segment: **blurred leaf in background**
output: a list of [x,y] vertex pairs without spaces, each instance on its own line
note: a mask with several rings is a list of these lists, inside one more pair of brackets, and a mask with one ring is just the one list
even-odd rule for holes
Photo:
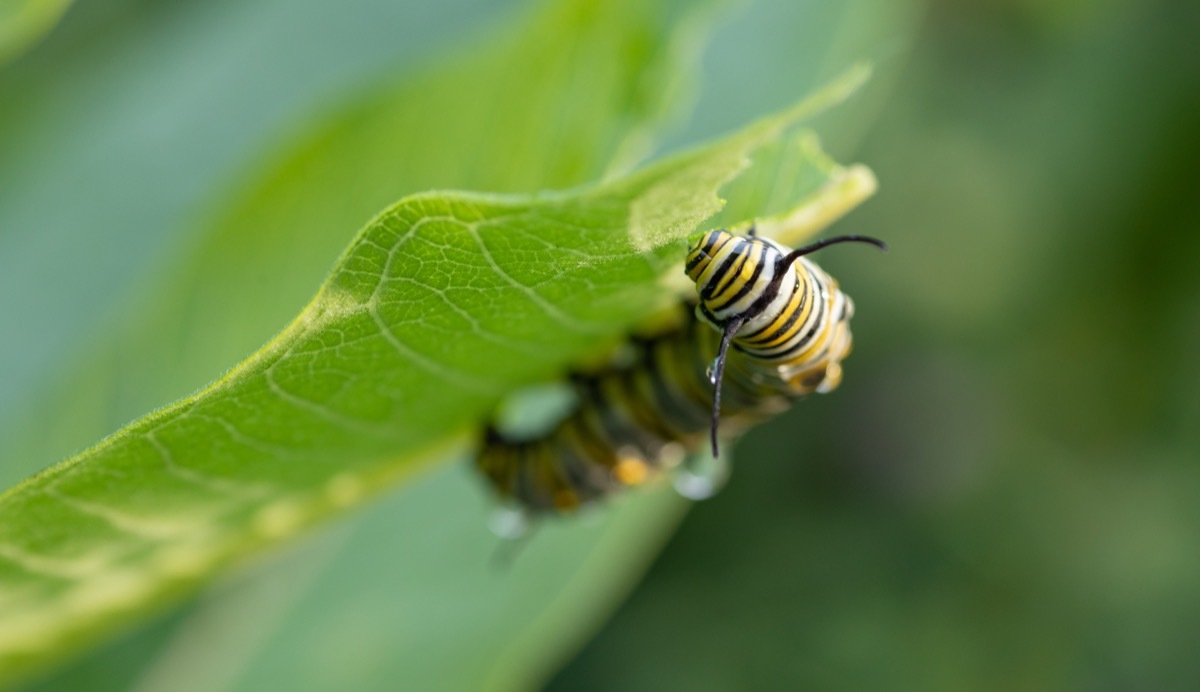
[[[1200,625],[1200,355],[1200,212],[1195,162],[1200,155],[1200,63],[1194,50],[1200,7],[1185,2],[931,2],[902,73],[856,157],[872,164],[882,181],[879,197],[839,226],[839,231],[878,234],[893,245],[884,262],[828,251],[821,259],[856,301],[856,347],[837,395],[802,405],[743,440],[731,486],[722,496],[695,509],[628,603],[550,689],[1106,690],[1193,689],[1200,683],[1194,648]],[[734,80],[708,83],[726,97],[753,109],[752,88]],[[713,46],[748,45],[721,29]]]
[[71,0],[7,0],[0,4],[0,67],[33,46],[48,32],[55,26],[71,3]]

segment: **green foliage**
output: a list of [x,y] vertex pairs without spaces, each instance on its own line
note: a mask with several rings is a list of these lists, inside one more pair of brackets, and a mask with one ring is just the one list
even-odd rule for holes
[[[346,251],[316,296],[287,329],[211,386],[139,420],[94,447],[0,495],[0,669],[10,673],[89,640],[203,580],[230,561],[394,484],[410,480],[424,462],[457,458],[475,428],[506,392],[554,375],[617,338],[668,299],[662,279],[677,266],[681,238],[720,209],[720,188],[747,171],[790,171],[764,203],[779,215],[765,224],[798,239],[828,223],[872,191],[872,180],[864,168],[841,169],[821,154],[810,137],[782,137],[795,122],[845,97],[864,77],[860,69],[799,106],[704,148],[598,185],[529,197],[429,192],[409,196],[374,219]],[[561,4],[474,60],[374,98],[296,141],[225,214],[218,214],[184,268],[167,274],[150,303],[110,346],[98,346],[73,382],[105,382],[116,362],[131,363],[132,400],[147,408],[161,395],[194,385],[248,348],[305,286],[311,292],[350,219],[382,196],[419,185],[461,184],[496,190],[565,185],[625,167],[677,90],[670,66],[695,45],[691,25],[656,45],[641,40],[628,62],[631,25],[659,31],[678,18],[647,3],[601,4]],[[651,495],[616,512],[603,531],[577,532],[555,569],[543,570],[492,629],[468,608],[462,631],[484,632],[480,642],[460,646],[454,658],[481,661],[455,674],[513,681],[526,678],[544,653],[511,648],[513,625],[553,637],[570,622],[551,627],[539,614],[548,593],[609,589],[632,570],[679,505]],[[116,415],[103,398],[77,397],[45,407],[88,424]],[[477,501],[459,486],[407,528],[416,535],[431,533],[420,520]],[[549,66],[527,36],[552,36],[581,63]],[[497,94],[486,111],[472,106],[506,73],[529,74],[515,93]],[[590,76],[567,110],[534,106],[567,90],[579,70]],[[594,546],[603,569],[572,578],[572,566]],[[180,341],[184,366],[158,359],[165,334]],[[352,200],[330,182],[352,175],[364,182]],[[480,559],[478,540],[449,547],[467,561]],[[508,137],[484,136],[506,121]],[[497,669],[497,645],[510,655]],[[254,290],[268,276],[275,291]],[[23,449],[43,444],[35,432]],[[13,454],[28,464],[40,454]],[[448,615],[430,611],[426,625]],[[646,73],[660,81],[648,89]]]
[[72,0],[8,0],[0,5],[0,66],[15,58],[35,43],[53,28],[70,5]]

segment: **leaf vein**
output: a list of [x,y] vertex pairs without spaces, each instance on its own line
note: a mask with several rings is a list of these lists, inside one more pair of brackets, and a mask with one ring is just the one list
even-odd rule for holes
[[493,271],[507,283],[525,295],[545,312],[564,326],[577,332],[588,334],[604,334],[608,331],[602,327],[576,320],[548,301],[531,288],[520,283],[501,268],[477,231],[474,227],[469,227],[469,231],[475,240],[483,256]]
[[[172,452],[157,436],[155,430],[149,430],[144,435],[146,440],[156,449],[168,473],[179,479],[219,493],[250,499],[260,498],[270,493],[273,488],[260,484],[244,484],[204,474],[176,463]],[[223,419],[191,412],[192,417],[205,420],[210,420],[220,426],[224,423]],[[237,439],[237,432],[223,425],[233,438]]]
[[454,382],[459,386],[478,393],[493,394],[500,392],[502,387],[496,382],[486,386],[482,384],[483,380],[450,368],[421,354],[402,342],[388,326],[379,314],[375,302],[369,306],[369,311],[380,332],[388,343],[401,355],[418,363],[430,371],[446,379]]

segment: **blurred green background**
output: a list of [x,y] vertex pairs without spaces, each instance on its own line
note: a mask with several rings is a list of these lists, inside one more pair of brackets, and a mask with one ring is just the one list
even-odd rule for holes
[[882,181],[879,196],[838,226],[838,231],[881,234],[893,247],[882,261],[865,253],[827,251],[821,259],[857,301],[856,348],[836,395],[806,402],[742,440],[732,484],[718,499],[697,506],[627,604],[550,688],[558,690],[897,689],[1195,689],[1200,683],[1200,278],[1195,262],[1200,253],[1200,55],[1195,51],[1200,9],[1194,2],[930,2],[895,85],[855,157],[872,165]]
[[[550,689],[1089,689],[1193,689],[1200,681],[1200,401],[1200,230],[1195,163],[1200,157],[1199,6],[1180,2],[1049,0],[950,2],[748,0],[722,16],[694,70],[696,108],[669,133],[666,149],[709,138],[793,100],[856,57],[875,58],[880,74],[866,93],[817,124],[835,157],[870,164],[882,181],[879,195],[836,228],[885,237],[893,252],[828,251],[821,260],[857,301],[856,350],[838,393],[808,401],[738,444],[736,473],[725,493],[694,508],[634,592],[585,648],[549,682]],[[78,1],[53,33],[0,72],[0,436],[68,356],[160,260],[188,245],[185,219],[231,188],[283,137],[375,81],[408,72],[504,29],[522,3],[469,0],[417,4],[359,0],[335,9],[316,2],[174,2]],[[66,689],[83,674],[94,689],[153,688],[153,641],[195,606],[184,605],[41,686]],[[249,637],[246,652],[210,689],[262,689],[288,679],[290,620],[280,616]],[[387,654],[378,642],[342,641],[340,650]],[[388,689],[388,676],[356,680],[355,688]],[[317,597],[296,584],[280,600]],[[360,632],[344,621],[330,631]]]

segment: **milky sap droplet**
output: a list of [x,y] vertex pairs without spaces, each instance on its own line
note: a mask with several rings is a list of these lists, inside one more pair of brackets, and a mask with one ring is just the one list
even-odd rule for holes
[[724,487],[730,475],[729,454],[727,450],[720,457],[714,458],[708,450],[691,455],[685,462],[683,466],[674,476],[673,484],[677,492],[683,497],[697,501],[710,498]]
[[706,376],[710,383],[715,386],[717,382],[717,360],[715,359],[710,362],[706,369]]
[[528,533],[530,528],[529,517],[523,509],[517,507],[501,506],[492,511],[487,521],[488,527],[493,534],[499,538],[511,541],[520,539]]

